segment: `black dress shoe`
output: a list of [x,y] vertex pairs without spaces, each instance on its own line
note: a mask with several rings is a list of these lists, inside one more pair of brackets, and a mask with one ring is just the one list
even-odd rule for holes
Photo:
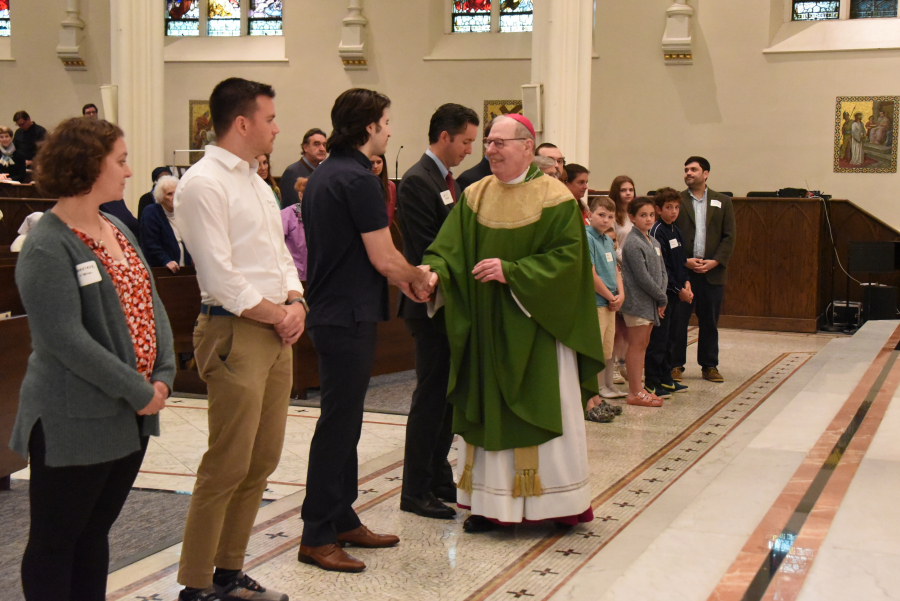
[[496,529],[499,525],[482,516],[476,515],[471,515],[463,522],[463,528],[465,532],[472,533],[480,533],[490,531]]
[[456,515],[456,511],[452,508],[442,503],[431,493],[424,493],[417,496],[405,495],[401,495],[400,507],[402,511],[411,512],[426,518],[443,519],[453,519]]
[[438,486],[432,489],[432,492],[439,500],[450,503],[457,503],[457,487],[452,483],[448,485]]

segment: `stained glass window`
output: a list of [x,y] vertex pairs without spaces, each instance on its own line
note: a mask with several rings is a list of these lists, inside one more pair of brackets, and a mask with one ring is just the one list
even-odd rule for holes
[[282,8],[283,0],[251,0],[249,16],[249,35],[253,36],[262,35],[282,35]]
[[240,36],[241,31],[240,22],[240,15],[241,11],[240,0],[208,0],[208,11],[207,30],[209,36]]
[[491,0],[452,0],[452,31],[455,33],[477,33],[490,32],[491,28]]
[[812,1],[799,1],[795,0],[793,4],[793,12],[792,21],[818,20],[839,19],[840,0]]
[[0,0],[0,37],[10,36],[10,17],[9,8],[10,0]]
[[533,0],[502,0],[500,8],[500,32],[531,32],[533,24]]
[[166,36],[199,36],[199,21],[200,13],[199,0],[166,0]]
[[898,0],[851,0],[850,15],[850,19],[867,18],[878,18],[897,17],[898,11]]

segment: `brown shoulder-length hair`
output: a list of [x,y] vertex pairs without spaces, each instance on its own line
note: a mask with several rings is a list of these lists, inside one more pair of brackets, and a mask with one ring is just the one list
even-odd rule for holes
[[609,197],[616,203],[616,222],[621,226],[625,224],[628,207],[621,199],[620,194],[621,185],[627,182],[634,186],[634,181],[628,176],[622,175],[615,178],[610,186]]
[[384,190],[386,202],[389,200],[389,193],[390,179],[388,173],[388,167],[385,155],[378,155],[383,162],[383,166],[379,177],[381,181]]
[[106,157],[111,153],[116,141],[124,136],[123,131],[116,125],[107,121],[83,117],[77,117],[62,121],[43,141],[35,158],[34,178],[40,190],[50,198],[78,196],[89,193],[100,174]]

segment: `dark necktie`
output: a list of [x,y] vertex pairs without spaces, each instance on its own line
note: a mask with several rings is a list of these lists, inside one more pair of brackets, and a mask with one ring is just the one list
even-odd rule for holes
[[455,189],[455,181],[451,172],[448,171],[446,178],[446,182],[449,190],[453,199],[454,205],[457,201]]

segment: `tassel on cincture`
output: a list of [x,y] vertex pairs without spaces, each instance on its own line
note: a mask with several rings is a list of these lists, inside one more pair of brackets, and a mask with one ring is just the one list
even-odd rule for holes
[[514,462],[515,476],[513,486],[513,498],[536,496],[540,496],[543,492],[542,486],[538,472],[539,463],[538,456],[538,448],[535,446],[514,449]]
[[466,455],[464,469],[459,479],[457,486],[457,488],[471,495],[472,494],[473,478],[472,473],[474,461],[474,446],[466,444]]

